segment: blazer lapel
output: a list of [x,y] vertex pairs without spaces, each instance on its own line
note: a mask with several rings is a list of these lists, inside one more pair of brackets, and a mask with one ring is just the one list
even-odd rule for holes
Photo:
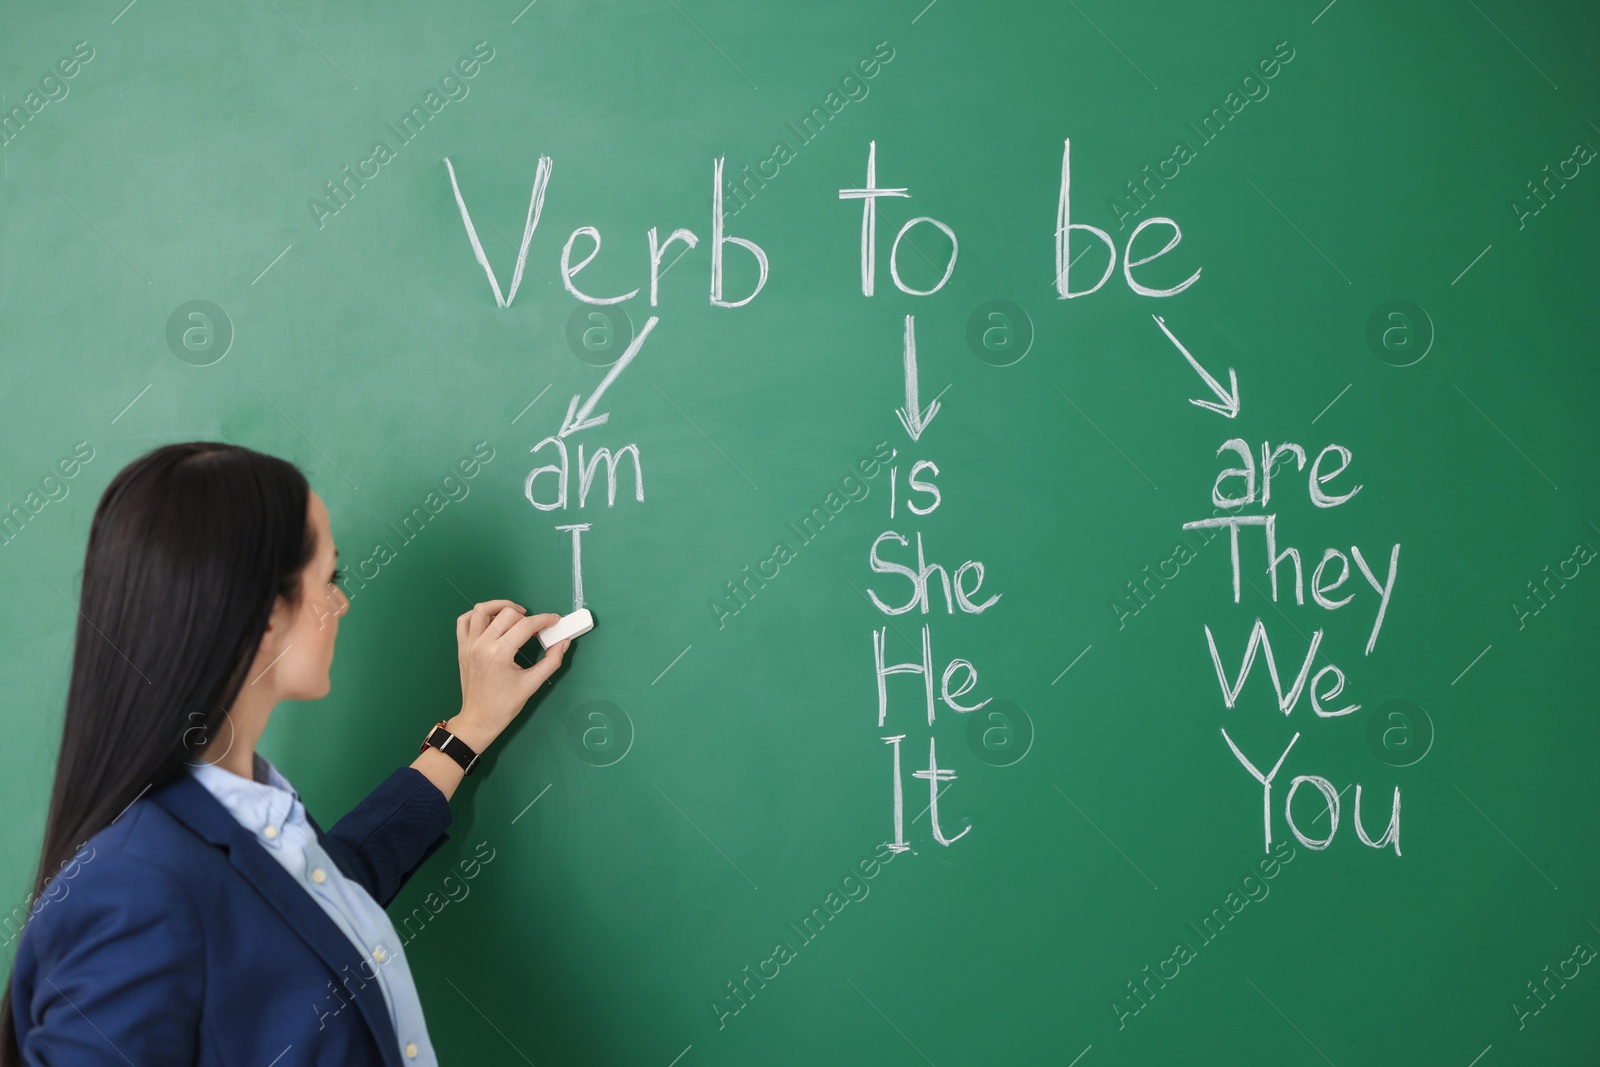
[[[363,973],[365,959],[310,894],[246,831],[209,791],[184,771],[178,777],[151,793],[149,797],[207,842],[228,849],[231,865],[256,889],[336,975]],[[376,981],[367,981],[351,992],[374,1036],[387,1067],[403,1067],[396,1036],[389,1018],[386,1001]]]

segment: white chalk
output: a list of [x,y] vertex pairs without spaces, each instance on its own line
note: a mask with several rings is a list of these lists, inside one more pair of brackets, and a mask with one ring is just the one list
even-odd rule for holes
[[561,618],[555,623],[538,633],[538,637],[543,647],[547,649],[565,639],[574,638],[592,630],[594,625],[593,617],[588,609],[582,608]]

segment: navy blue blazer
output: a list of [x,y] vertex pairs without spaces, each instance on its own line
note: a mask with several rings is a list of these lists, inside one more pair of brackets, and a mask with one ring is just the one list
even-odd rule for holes
[[[310,895],[198,781],[185,772],[139,799],[79,852],[86,857],[26,923],[13,968],[12,1008],[18,1044],[25,1064],[75,1065],[319,1065],[405,1067],[380,987],[363,967],[364,957]],[[447,840],[452,814],[445,796],[416,769],[402,766],[326,833],[311,819],[320,843],[344,873],[386,908],[419,865]]]

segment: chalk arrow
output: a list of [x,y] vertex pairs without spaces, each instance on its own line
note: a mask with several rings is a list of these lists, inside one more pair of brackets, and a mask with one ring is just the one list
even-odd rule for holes
[[604,424],[609,420],[609,411],[592,418],[591,413],[603,394],[622,372],[637,356],[645,339],[658,322],[658,316],[651,316],[623,354],[607,373],[589,399],[580,406],[581,395],[573,395],[557,436],[562,438],[578,432]]
[[905,319],[904,346],[905,404],[903,408],[896,409],[896,413],[911,438],[915,442],[937,414],[940,408],[937,397],[924,409],[919,409],[918,386],[918,375],[916,359],[913,315],[907,315]]
[[1226,391],[1213,376],[1205,370],[1168,328],[1160,315],[1153,315],[1155,322],[1217,397],[1219,402],[1195,399],[1189,400],[1192,404],[1221,414],[1230,419],[1236,417],[1240,408],[1240,401],[1236,375],[1233,368],[1228,368],[1229,387]]

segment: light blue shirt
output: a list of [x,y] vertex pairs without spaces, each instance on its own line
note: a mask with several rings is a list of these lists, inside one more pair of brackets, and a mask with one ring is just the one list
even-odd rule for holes
[[[317,840],[295,788],[259,753],[253,755],[255,780],[249,780],[209,763],[189,764],[189,771],[308,893],[359,950],[367,962],[363,976],[376,978],[385,999],[405,1062],[430,1067],[438,1067],[416,988],[400,939],[385,912],[361,885],[345,877]],[[322,1010],[334,1015],[347,1004],[337,985]]]

